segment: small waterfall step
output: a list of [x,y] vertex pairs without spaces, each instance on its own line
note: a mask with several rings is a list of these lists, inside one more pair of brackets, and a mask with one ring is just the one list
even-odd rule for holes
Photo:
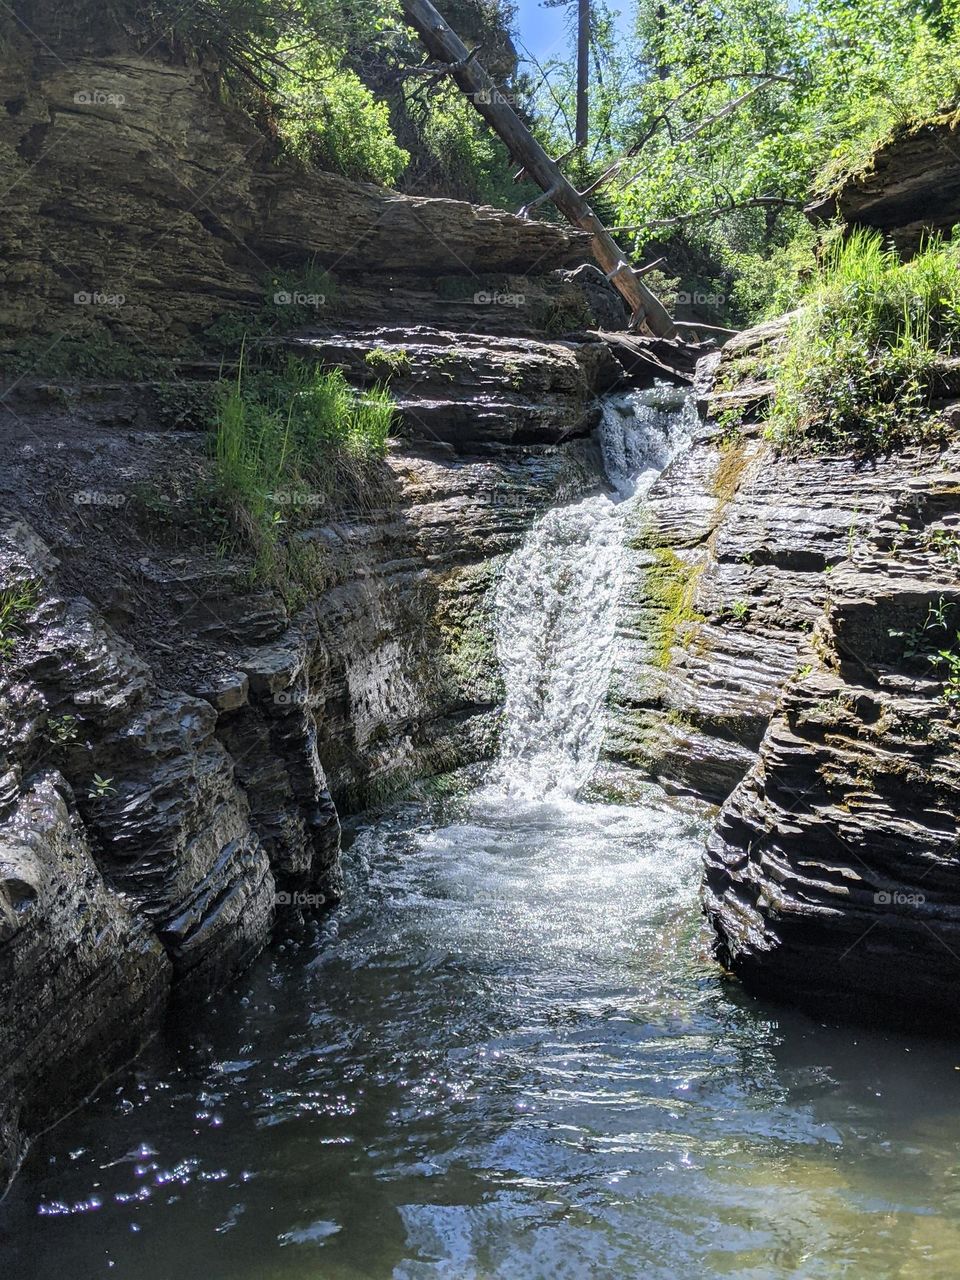
[[617,610],[624,574],[623,540],[625,519],[640,504],[661,472],[690,438],[697,416],[692,395],[663,386],[605,400],[598,436],[609,491],[592,494],[575,503],[550,509],[530,530],[521,546],[507,561],[496,599],[498,652],[506,688],[505,723],[496,775],[500,784],[532,799],[547,795],[574,796],[588,781],[598,759],[604,726],[602,712],[615,655]]

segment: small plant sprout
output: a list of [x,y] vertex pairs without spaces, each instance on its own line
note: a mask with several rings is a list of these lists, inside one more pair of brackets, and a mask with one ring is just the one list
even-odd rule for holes
[[732,603],[730,610],[734,618],[739,621],[743,621],[749,616],[750,610],[750,606],[748,602],[744,600],[737,600]]
[[47,725],[51,741],[59,746],[75,741],[78,735],[79,727],[79,722],[76,716],[67,714],[57,717],[50,717]]
[[88,794],[88,798],[93,799],[103,799],[117,794],[117,789],[112,784],[114,779],[110,778],[105,778],[95,773],[92,780]]
[[893,638],[900,638],[904,640],[904,657],[909,659],[919,657],[925,654],[933,661],[929,651],[934,642],[930,637],[929,632],[949,630],[948,614],[953,610],[954,604],[941,597],[937,603],[928,605],[928,613],[923,623],[915,626],[909,630],[889,629],[887,634]]
[[955,565],[960,565],[960,536],[946,529],[935,529],[924,538],[925,545],[936,554],[946,559]]
[[897,557],[910,532],[910,526],[907,522],[901,521],[898,524],[898,530],[891,543],[891,554],[895,557]]
[[406,349],[402,347],[395,348],[375,347],[366,353],[365,362],[373,371],[386,379],[408,373],[411,368],[411,359]]
[[931,604],[928,608],[928,613],[923,629],[927,631],[938,629],[948,629],[947,613],[954,607],[952,602],[945,602],[942,595],[936,605]]
[[955,638],[957,649],[943,649],[928,656],[928,660],[937,668],[945,671],[943,683],[943,700],[949,704],[960,703],[960,631]]

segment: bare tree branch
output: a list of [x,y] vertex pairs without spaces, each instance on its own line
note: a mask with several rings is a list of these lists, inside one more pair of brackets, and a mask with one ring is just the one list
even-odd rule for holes
[[[761,83],[723,108],[720,112],[700,123],[694,130],[678,140],[687,141],[708,126],[730,113],[755,93],[770,83],[779,82],[793,83],[794,77],[781,74],[753,72],[734,72],[728,74],[705,77],[689,86],[669,102],[651,122],[643,135],[626,153],[595,180],[582,194],[587,196],[614,179],[625,166],[627,159],[637,155],[662,126],[666,127],[672,142],[676,142],[670,124],[670,111],[681,101],[695,91],[716,83],[723,83],[736,79],[762,77]],[[631,178],[626,185],[636,180],[639,174]]]
[[654,229],[682,225],[701,218],[714,218],[729,213],[751,208],[774,208],[778,207],[802,209],[805,202],[801,200],[775,196],[760,196],[737,201],[733,200],[725,204],[681,214],[670,218],[651,220],[644,224],[610,227],[611,233],[638,233]]

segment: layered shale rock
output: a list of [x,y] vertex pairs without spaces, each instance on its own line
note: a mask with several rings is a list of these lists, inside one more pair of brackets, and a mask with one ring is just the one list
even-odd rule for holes
[[6,803],[0,833],[0,961],[4,973],[0,1007],[4,1035],[0,1038],[0,1178],[4,1183],[23,1155],[27,1136],[42,1129],[139,1049],[160,1022],[171,984],[171,964],[148,921],[107,885],[78,812],[74,794],[59,769],[39,767],[12,798],[11,778],[4,779]]
[[[0,350],[19,358],[0,399],[0,529],[0,725],[5,751],[0,778],[0,1182],[12,1171],[28,1139],[156,1031],[172,1001],[197,1000],[231,977],[287,921],[338,896],[340,816],[390,794],[407,781],[489,757],[497,740],[501,696],[489,589],[538,511],[598,483],[597,399],[623,372],[597,334],[563,342],[556,335],[624,321],[621,304],[573,232],[455,201],[410,197],[277,163],[272,141],[213,94],[211,68],[161,42],[148,51],[113,17],[29,7],[27,29],[6,15],[0,70],[0,163],[6,176]],[[226,312],[238,338],[246,326],[290,352],[344,372],[355,386],[388,382],[400,408],[388,456],[365,477],[362,502],[282,494],[316,516],[290,522],[289,548],[310,579],[294,598],[261,577],[243,553],[224,554],[224,516],[210,500],[210,388],[221,364],[201,332]],[[124,381],[126,355],[141,370],[163,355],[166,381]],[[323,288],[303,302],[292,282],[324,271]],[[92,380],[90,370],[116,366],[117,381]]]
[[[727,344],[704,405],[706,421],[691,445],[663,474],[633,521],[628,548],[628,575],[619,620],[620,639],[609,704],[599,784],[616,794],[630,795],[631,779],[650,773],[669,787],[722,802],[751,766],[785,681],[813,660],[812,633],[833,585],[833,574],[886,505],[890,493],[925,462],[912,454],[867,462],[847,456],[782,455],[764,436],[761,411],[772,390],[766,370],[784,333],[784,320],[746,332]],[[727,425],[731,409],[739,415],[736,430]]]
[[[185,342],[226,310],[256,312],[279,293],[277,271],[324,268],[338,283],[337,296],[315,304],[330,329],[349,321],[393,324],[432,317],[451,327],[512,333],[593,321],[588,294],[561,269],[584,261],[586,238],[558,227],[455,201],[408,196],[278,162],[273,141],[216,96],[205,68],[156,40],[143,52],[106,18],[94,53],[81,36],[94,18],[71,29],[71,14],[29,13],[25,27],[8,16],[0,68],[0,164],[7,193],[0,243],[4,289],[0,312],[0,351],[19,349],[32,337],[40,357],[57,338],[61,355],[78,340],[122,343],[141,355],[184,355]],[[608,309],[611,290],[597,295]]]
[[724,808],[709,847],[704,904],[719,938],[720,956],[749,984],[825,1012],[956,1030],[955,990],[960,974],[960,717],[960,557],[960,474],[954,452],[897,485],[882,517],[833,575],[829,604],[812,637],[817,660],[789,684],[761,747],[759,760]]
[[876,150],[864,170],[845,176],[831,191],[817,198],[806,211],[816,222],[840,218],[849,226],[879,230],[903,252],[914,252],[931,232],[948,235],[960,219],[960,169],[957,147],[957,114],[902,129]]
[[[763,410],[773,388],[768,373],[784,331],[783,320],[740,336],[726,347],[704,404],[706,419],[692,446],[660,478],[634,523],[620,623],[621,646],[609,702],[598,788],[623,797],[649,772],[672,788],[725,802],[709,845],[703,898],[721,960],[755,990],[791,1000],[824,1015],[953,1028],[953,989],[960,972],[960,910],[957,890],[960,853],[960,683],[960,480],[956,447],[914,447],[869,460],[845,454],[780,452],[763,434]],[[934,389],[956,395],[955,371],[949,362],[934,371]],[[947,424],[957,422],[957,406],[944,402],[938,408]]]
[[[77,1095],[47,1089],[45,1073],[30,1074],[28,1009],[41,1006],[60,1026],[57,1065],[78,1059],[78,1080],[99,1080],[95,1046],[114,1029],[114,1062],[157,1029],[169,1000],[201,997],[231,976],[303,902],[317,906],[338,896],[340,814],[374,802],[410,780],[487,758],[495,747],[502,695],[493,630],[491,585],[537,513],[598,483],[600,460],[591,438],[599,395],[619,374],[603,343],[564,343],[397,329],[298,335],[287,342],[303,357],[346,370],[356,383],[375,379],[378,359],[394,359],[399,435],[365,480],[363,504],[328,504],[289,535],[313,567],[312,588],[300,602],[284,599],[243,560],[217,552],[222,530],[204,495],[210,467],[207,437],[171,414],[160,388],[30,383],[18,387],[0,435],[3,592],[11,607],[4,632],[2,717],[6,753],[0,845],[5,933],[0,942],[0,1018],[9,1032],[0,1064],[0,1116],[8,1170],[29,1135]],[[84,982],[85,1011],[61,1018],[60,1001]],[[50,811],[28,836],[23,815],[37,812],[36,794]],[[53,979],[56,947],[78,957]]]

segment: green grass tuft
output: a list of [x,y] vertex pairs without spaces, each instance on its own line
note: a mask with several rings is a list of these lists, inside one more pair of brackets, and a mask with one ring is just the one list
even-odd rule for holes
[[35,606],[39,599],[39,587],[36,582],[29,580],[24,582],[0,589],[0,658],[9,658],[13,653],[22,634],[25,615]]
[[217,495],[226,505],[239,536],[254,553],[257,575],[282,583],[297,567],[298,551],[288,546],[288,535],[328,514],[332,505],[360,500],[373,462],[383,457],[396,406],[382,386],[360,394],[350,387],[340,370],[326,371],[291,357],[280,370],[247,368],[242,357],[235,381],[222,384],[216,426],[215,471]]
[[931,239],[916,257],[904,262],[873,232],[855,230],[845,242],[832,245],[790,331],[775,370],[776,388],[768,434],[782,446],[820,450],[835,448],[875,454],[942,435],[943,427],[932,408],[937,364],[960,353],[960,240]]

